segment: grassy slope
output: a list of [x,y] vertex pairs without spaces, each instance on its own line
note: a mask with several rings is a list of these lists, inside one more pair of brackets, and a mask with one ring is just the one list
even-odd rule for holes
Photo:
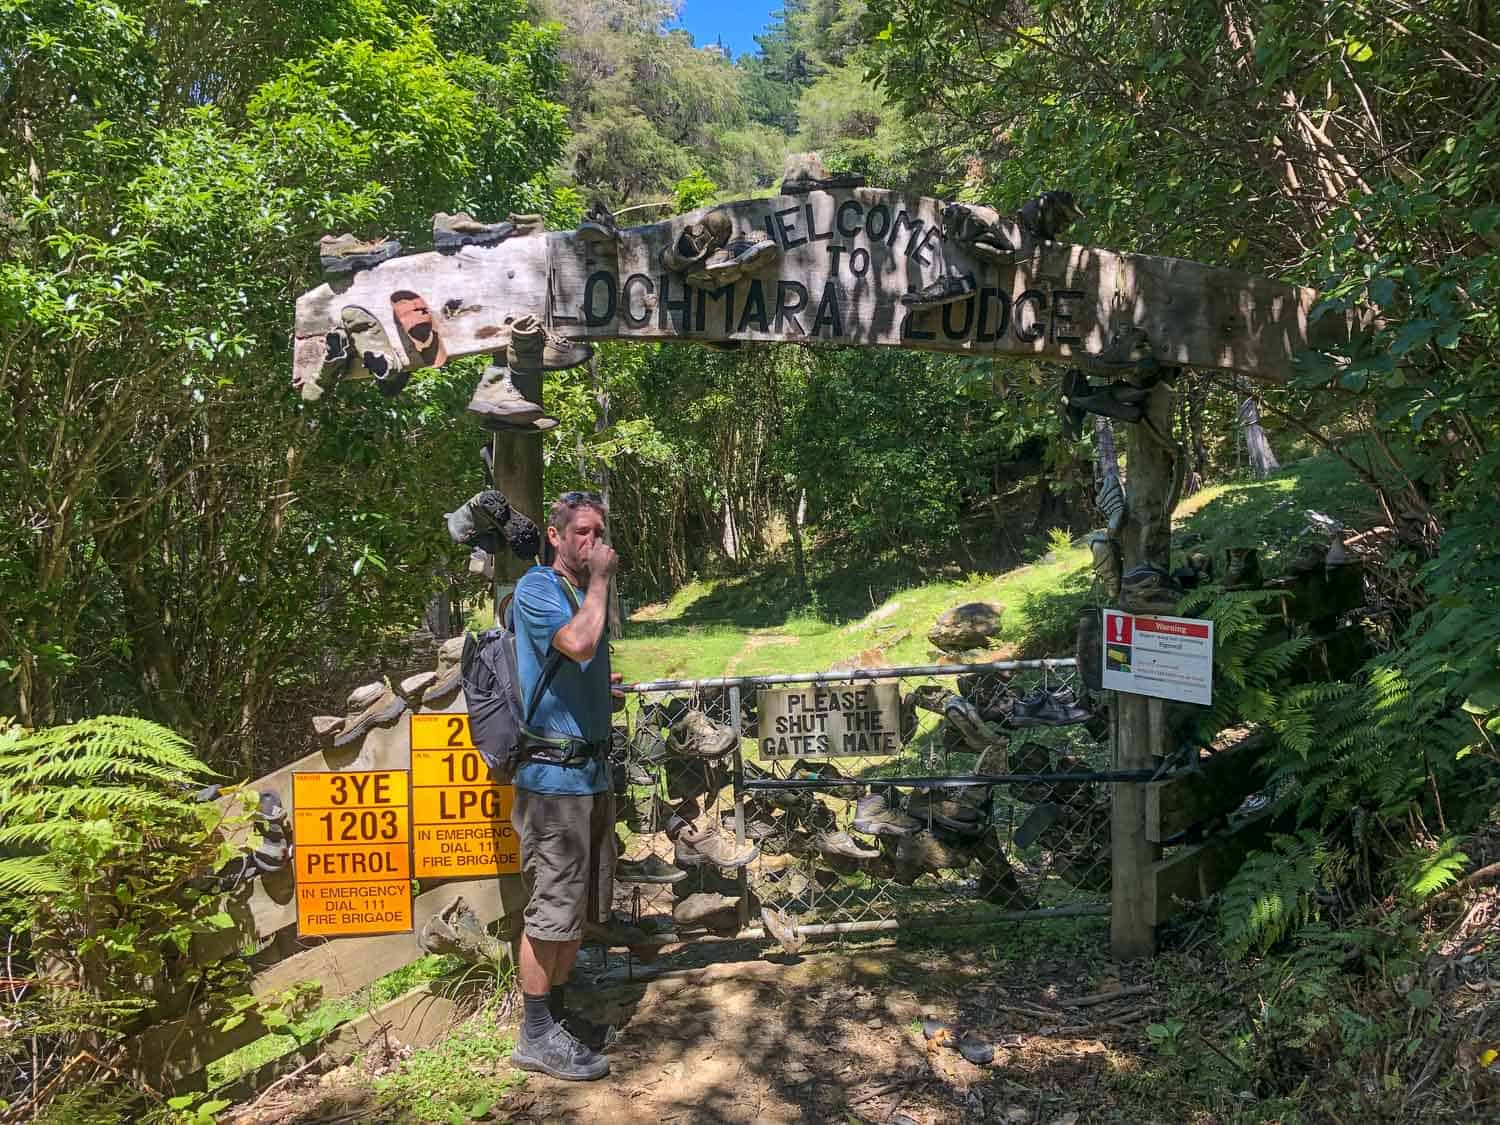
[[[1073,547],[1049,552],[1035,562],[1002,574],[932,575],[911,574],[894,590],[879,566],[831,569],[815,577],[813,604],[799,606],[786,568],[773,567],[731,580],[689,583],[666,604],[645,608],[631,617],[625,637],[614,642],[614,664],[627,681],[825,669],[864,656],[863,663],[924,664],[936,656],[925,635],[938,613],[963,601],[994,601],[1005,607],[1000,641],[1024,656],[1068,655],[1076,609],[1091,598],[1087,549]],[[1218,557],[1226,545],[1260,546],[1266,574],[1276,574],[1289,546],[1305,534],[1307,508],[1315,508],[1357,529],[1376,518],[1367,490],[1336,460],[1322,455],[1293,463],[1264,481],[1244,481],[1213,485],[1186,499],[1177,509],[1175,545],[1180,551],[1204,550]]]

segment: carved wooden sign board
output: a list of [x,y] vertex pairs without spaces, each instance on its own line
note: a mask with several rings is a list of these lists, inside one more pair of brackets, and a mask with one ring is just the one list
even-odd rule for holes
[[[1238,372],[1269,381],[1286,381],[1297,351],[1347,338],[1348,322],[1335,317],[1310,318],[1317,292],[1198,263],[1044,240],[994,210],[863,186],[726,203],[592,241],[575,232],[540,232],[481,246],[403,255],[309,291],[296,304],[295,380],[307,398],[317,398],[328,334],[337,332],[346,306],[366,310],[386,329],[401,370],[425,365],[397,328],[392,299],[421,297],[448,358],[495,351],[505,344],[509,323],[530,314],[561,336],[588,339],[701,342],[766,341],[907,348],[985,357],[1006,356],[1058,361],[1108,354],[1112,342],[1135,332],[1161,364]],[[753,266],[717,272],[669,267],[667,260],[687,230],[718,231],[718,245],[758,245]],[[944,303],[912,302],[912,295],[944,277],[957,279],[964,297]],[[356,360],[346,377],[366,377]],[[982,248],[972,236],[975,230],[988,232]]]

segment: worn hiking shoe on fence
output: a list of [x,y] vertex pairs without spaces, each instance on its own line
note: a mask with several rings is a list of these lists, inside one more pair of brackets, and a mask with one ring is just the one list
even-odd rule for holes
[[780,910],[769,906],[761,906],[761,918],[766,933],[781,945],[788,954],[796,954],[805,944],[806,938],[799,931],[793,918]]
[[486,223],[476,220],[467,212],[450,213],[440,212],[433,216],[433,243],[438,251],[455,251],[467,245],[492,245],[519,233],[515,224],[508,221]]
[[674,842],[674,862],[680,868],[695,868],[711,865],[724,869],[739,869],[754,861],[761,854],[758,846],[748,843],[740,846],[710,820],[705,828],[688,827],[677,833]]
[[[333,743],[337,748],[358,740],[370,729],[392,721],[401,715],[407,708],[405,701],[398,696],[386,682],[382,681],[355,690],[350,697],[350,713],[342,731],[334,737]],[[356,698],[369,701],[362,704]]]
[[669,885],[677,883],[686,878],[688,873],[667,862],[655,854],[649,854],[642,859],[633,861],[621,859],[616,862],[614,878],[618,882],[660,885]]
[[976,753],[982,753],[1003,739],[1003,735],[981,717],[979,710],[968,700],[955,696],[947,700],[944,705],[944,717],[959,733],[966,747]]
[[732,728],[714,722],[700,710],[690,709],[672,724],[668,742],[669,748],[680,755],[711,759],[720,758],[734,749],[737,740]]
[[852,824],[853,830],[872,836],[904,836],[918,831],[922,826],[920,821],[891,807],[886,792],[878,790],[858,799]]
[[1226,566],[1223,586],[1225,590],[1252,590],[1261,588],[1262,578],[1257,548],[1249,547],[1226,548]]
[[1056,824],[1062,813],[1061,805],[1050,801],[1037,804],[1031,811],[1016,830],[1014,836],[1015,846],[1022,848],[1029,847],[1034,843],[1050,828]]
[[945,844],[930,832],[924,830],[900,839],[897,843],[894,866],[894,877],[896,881],[908,885],[923,873],[938,873],[945,870],[961,870],[969,865],[973,857],[969,852]]
[[1066,726],[1085,722],[1092,716],[1092,712],[1078,705],[1069,688],[1052,691],[1039,689],[1018,701],[1011,719],[1012,725],[1018,727],[1049,726]]
[[319,255],[322,268],[326,273],[344,273],[373,266],[400,254],[402,245],[396,240],[383,238],[363,240],[352,234],[347,233],[339,236],[324,236],[319,242]]
[[924,827],[933,826],[961,835],[977,835],[984,830],[984,815],[979,809],[970,804],[953,800],[938,790],[913,792],[909,798],[906,812]]
[[592,1081],[603,1077],[609,1073],[610,1065],[608,1059],[580,1041],[561,1024],[555,1022],[547,1033],[535,1041],[528,1039],[523,1031],[511,1056],[511,1063],[519,1069],[543,1073],[555,1078],[567,1081]]
[[868,861],[879,859],[881,855],[880,849],[864,847],[844,830],[819,833],[816,839],[816,844],[820,857],[836,870],[846,873],[853,873]]

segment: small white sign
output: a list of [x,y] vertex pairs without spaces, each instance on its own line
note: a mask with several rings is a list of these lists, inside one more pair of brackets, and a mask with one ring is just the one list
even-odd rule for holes
[[1207,706],[1211,704],[1212,684],[1213,622],[1205,620],[1131,614],[1117,610],[1104,610],[1104,631],[1102,688]]

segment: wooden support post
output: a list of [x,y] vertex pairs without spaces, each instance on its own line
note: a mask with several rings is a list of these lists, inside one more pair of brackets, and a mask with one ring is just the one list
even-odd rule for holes
[[[1139,783],[1118,783],[1113,787],[1112,836],[1111,944],[1114,955],[1123,958],[1150,956],[1155,952],[1155,917],[1152,868],[1157,853],[1146,834],[1146,786]],[[1169,565],[1171,512],[1166,509],[1172,493],[1173,456],[1142,423],[1130,427],[1127,468],[1128,516],[1120,536],[1125,570],[1147,561],[1165,568]],[[1153,699],[1121,692],[1114,695],[1114,769],[1150,769],[1167,749],[1160,741],[1164,729],[1159,713],[1153,723]],[[1171,434],[1173,394],[1165,383],[1158,383],[1147,403],[1147,416],[1162,434]]]

